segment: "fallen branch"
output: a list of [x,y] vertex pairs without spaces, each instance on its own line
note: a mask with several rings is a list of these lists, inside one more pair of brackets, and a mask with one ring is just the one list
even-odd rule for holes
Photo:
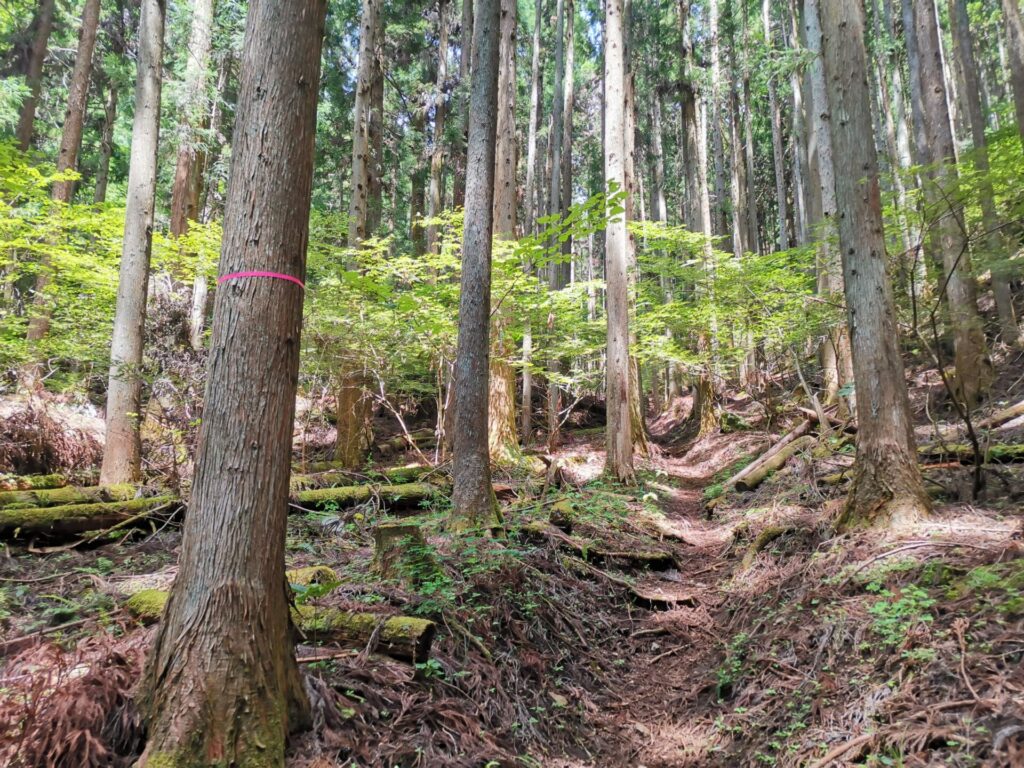
[[810,432],[814,423],[811,419],[807,419],[785,435],[756,460],[741,470],[724,484],[723,488],[728,489],[734,487],[745,478],[754,472],[758,471],[761,465],[770,460],[789,445]]
[[749,472],[742,478],[735,482],[735,488],[740,491],[751,491],[758,487],[771,473],[780,469],[796,453],[815,444],[816,438],[809,435],[805,435],[794,440],[786,445],[769,457],[758,461],[754,470]]

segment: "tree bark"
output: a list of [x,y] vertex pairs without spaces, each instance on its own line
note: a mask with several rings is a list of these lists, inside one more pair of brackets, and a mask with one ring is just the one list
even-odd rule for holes
[[104,118],[100,146],[100,155],[94,191],[94,203],[102,203],[106,201],[110,165],[113,149],[113,133],[116,121],[118,98],[118,87],[108,79],[108,92],[104,110]]
[[958,394],[970,408],[977,405],[985,394],[994,376],[984,337],[983,328],[977,305],[977,291],[966,238],[961,227],[963,211],[956,199],[957,176],[955,148],[952,132],[934,0],[909,0],[905,12],[909,25],[905,23],[905,35],[913,36],[918,65],[912,69],[911,93],[921,119],[918,152],[931,167],[925,174],[925,197],[934,215],[942,215],[932,241],[934,250],[940,250],[944,271],[940,284],[939,296],[944,293],[948,301],[953,334]]
[[930,512],[918,467],[890,281],[887,275],[877,156],[873,143],[863,6],[858,3],[823,2],[820,7],[824,72],[832,118],[829,122],[835,168],[839,239],[842,256],[855,378],[858,385],[857,411],[858,421],[857,453],[853,485],[840,525],[847,528],[863,526],[888,527],[909,523]]
[[47,54],[49,37],[52,32],[55,0],[40,0],[35,26],[35,33],[28,64],[26,83],[29,89],[29,94],[22,105],[16,132],[16,136],[19,148],[24,152],[29,149],[33,137],[35,114],[41,92],[43,67]]
[[[528,132],[526,168],[526,179],[524,209],[526,218],[524,233],[530,235],[534,233],[537,214],[537,137],[541,100],[541,79],[542,69],[540,64],[543,0],[536,0],[532,48],[530,109]],[[524,445],[528,444],[532,433],[532,403],[533,377],[530,369],[532,354],[532,330],[529,317],[526,318],[522,343],[523,364],[522,385],[522,399],[520,421],[520,430]],[[528,274],[532,274],[534,269],[532,263],[523,265]]]
[[[607,223],[605,236],[607,296],[607,351],[606,374],[607,423],[606,434],[607,446],[606,471],[619,482],[630,483],[635,482],[630,404],[629,307],[627,234],[625,214],[618,214]],[[607,0],[605,6],[605,59],[604,76],[605,100],[604,145],[605,174],[609,193],[625,190],[626,114],[625,80],[626,76],[623,0]]]
[[[515,104],[516,79],[515,74],[515,56],[517,21],[517,3],[513,0],[503,0],[501,9],[495,170],[493,216],[495,235],[500,240],[515,239],[517,226],[517,210]],[[517,447],[515,393],[515,372],[509,362],[514,349],[508,337],[510,320],[507,308],[501,306],[493,314],[489,385],[489,447],[491,458],[497,461],[507,461],[515,454]]]
[[[973,161],[981,175],[979,179],[979,193],[983,224],[986,234],[985,241],[991,256],[1005,256],[1008,249],[1005,241],[999,234],[1000,220],[996,209],[994,190],[988,175],[990,169],[986,135],[986,118],[982,103],[982,92],[967,8],[966,0],[949,0],[949,13],[957,62],[964,85],[963,93],[974,149]],[[1009,282],[1004,270],[994,266],[991,271],[992,286],[1004,343],[1015,344],[1019,341],[1019,328],[1015,314]]]
[[373,74],[375,69],[373,60],[377,51],[380,28],[381,0],[362,0],[359,53],[353,125],[352,166],[349,211],[348,247],[355,247],[370,234],[367,229],[368,218],[369,176],[371,163],[369,141],[369,117]]
[[[86,110],[99,20],[100,0],[86,0],[84,7],[75,62],[68,94],[68,106],[63,126],[62,137],[57,160],[57,171],[76,170]],[[65,181],[56,183],[53,190],[53,199],[70,204],[74,188],[74,182]]]
[[172,188],[170,230],[173,237],[179,237],[187,231],[189,221],[199,217],[199,168],[200,142],[199,129],[209,112],[207,108],[207,74],[212,42],[214,0],[195,0],[192,4],[192,16],[184,78],[184,91],[179,118],[177,161]]
[[101,485],[135,482],[141,479],[141,444],[140,427],[143,349],[156,191],[161,102],[165,0],[143,0],[140,19],[133,124],[123,243],[111,351],[111,359],[106,408],[106,438],[100,476]]
[[488,447],[488,394],[490,301],[497,103],[501,0],[477,0],[476,11],[466,178],[466,201],[459,315],[458,349],[455,365],[455,433],[453,453],[453,530],[471,530],[494,527],[500,522],[492,483]]
[[[444,159],[444,138],[447,110],[446,97],[444,91],[448,75],[447,68],[449,32],[448,18],[450,6],[449,0],[438,0],[438,38],[436,84],[434,94],[434,119],[431,150],[427,217],[431,220],[440,215],[442,206]],[[426,229],[426,246],[429,253],[439,253],[438,229],[436,224],[430,222]]]
[[455,207],[463,207],[465,200],[466,170],[470,99],[469,94],[473,57],[474,35],[474,0],[463,0],[460,29],[460,49],[459,82],[464,86],[465,94],[461,104],[461,128],[454,166],[455,170],[453,182],[453,202]]
[[1018,0],[1002,0],[1002,4],[1006,37],[1006,45],[1009,62],[1009,77],[1012,89],[1018,130],[1024,144],[1024,24]]
[[[770,76],[768,82],[769,107],[771,118],[771,126],[775,184],[776,190],[776,205],[778,233],[777,243],[779,250],[786,250],[791,245],[787,226],[789,220],[783,144],[781,113],[775,82]],[[773,48],[771,28],[771,0],[763,0],[762,8],[765,42],[769,49]]]
[[[142,710],[146,714],[149,740],[139,764],[142,768],[206,765],[283,766],[286,734],[309,723],[309,707],[291,645],[284,554],[290,462],[302,319],[302,288],[286,280],[248,277],[227,281],[217,292],[209,373],[190,510],[186,520],[178,573],[144,676]],[[302,279],[305,272],[321,50],[326,9],[325,0],[253,0],[249,5],[241,69],[242,75],[220,269],[222,276],[246,270],[268,270]]]

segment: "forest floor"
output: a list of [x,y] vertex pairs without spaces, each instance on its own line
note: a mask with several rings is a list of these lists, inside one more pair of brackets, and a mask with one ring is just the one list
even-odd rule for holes
[[[664,418],[652,426],[657,441],[634,489],[615,487],[602,478],[603,436],[597,428],[570,431],[545,474],[513,470],[496,477],[508,535],[453,540],[442,532],[447,510],[443,500],[402,515],[426,534],[422,543],[406,543],[385,579],[373,551],[374,527],[387,516],[376,499],[352,508],[294,509],[289,519],[288,566],[329,566],[327,583],[297,587],[296,601],[328,616],[331,608],[427,618],[439,626],[429,657],[403,661],[385,654],[379,630],[358,647],[334,646],[307,632],[298,648],[314,705],[314,728],[292,741],[288,764],[297,768],[340,766],[540,766],[562,768],[625,766],[1024,766],[1024,550],[1021,509],[1024,479],[1020,464],[988,467],[989,494],[973,504],[956,500],[970,480],[970,468],[945,463],[928,475],[937,495],[933,518],[890,535],[834,533],[833,524],[843,500],[842,487],[821,482],[852,459],[843,438],[800,454],[752,493],[723,492],[723,482],[787,430],[756,425],[749,400],[728,405],[745,428],[685,446],[673,444],[679,420]],[[4,765],[129,765],[143,738],[131,697],[152,632],[126,609],[126,594],[171,585],[180,533],[167,524],[104,543],[46,552],[10,544],[0,559],[0,761]],[[429,480],[444,483],[444,467]]]

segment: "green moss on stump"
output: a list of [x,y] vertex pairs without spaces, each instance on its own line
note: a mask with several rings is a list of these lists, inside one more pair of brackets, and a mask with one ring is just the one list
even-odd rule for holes
[[289,584],[293,584],[301,586],[309,586],[315,584],[331,584],[338,583],[339,579],[334,570],[325,565],[316,565],[290,570],[286,572],[286,577]]
[[130,613],[144,623],[154,623],[160,619],[169,597],[169,592],[157,589],[144,589],[132,595],[125,601],[124,606]]

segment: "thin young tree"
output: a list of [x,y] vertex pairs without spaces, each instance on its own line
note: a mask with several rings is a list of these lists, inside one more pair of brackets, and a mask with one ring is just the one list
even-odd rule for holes
[[156,191],[162,81],[163,40],[165,21],[165,0],[142,0],[139,27],[135,103],[122,251],[111,351],[111,361],[106,409],[106,437],[100,477],[101,485],[135,482],[141,479],[141,450],[140,421],[144,335]]
[[309,708],[291,638],[284,556],[288,490],[302,319],[303,289],[309,222],[317,103],[326,0],[250,0],[242,55],[241,80],[206,392],[193,487],[176,578],[144,675],[142,704],[149,737],[139,768],[189,768],[198,765],[283,767],[287,733],[309,724]]
[[[635,479],[630,401],[631,393],[629,334],[628,239],[624,212],[609,219],[605,233],[607,297],[607,342],[606,385],[607,415],[606,442],[606,472],[622,483],[633,483]],[[605,92],[604,147],[605,174],[608,191],[624,191],[626,187],[626,113],[626,74],[623,0],[606,0],[605,16],[604,87]]]
[[[77,169],[77,161],[82,135],[99,21],[100,0],[86,0],[83,11],[78,44],[68,95],[68,103],[56,165],[58,172],[73,171]],[[49,260],[43,257],[36,277],[33,290],[33,312],[28,324],[26,339],[31,346],[43,340],[49,332],[51,316],[46,291],[51,279]],[[19,374],[20,388],[33,392],[41,386],[42,367],[37,360],[23,366]],[[70,203],[73,195],[75,182],[70,180],[56,182],[52,190],[52,199],[65,204]]]
[[[1005,254],[1007,247],[1000,233],[1000,222],[996,207],[994,189],[988,174],[990,167],[986,132],[987,120],[982,101],[982,90],[975,52],[974,38],[970,25],[966,0],[949,0],[949,14],[957,64],[961,72],[964,85],[963,94],[974,150],[973,158],[975,166],[980,173],[979,194],[983,225],[987,235],[984,240],[991,255]],[[1003,269],[993,268],[991,282],[1004,343],[1013,345],[1018,342],[1020,333],[1015,314],[1011,290],[1008,277]]]
[[458,329],[458,342],[454,373],[455,432],[453,450],[453,530],[490,529],[499,523],[497,504],[491,480],[490,456],[488,448],[489,340],[494,185],[501,0],[476,0],[466,178],[466,198]]
[[426,228],[426,240],[428,253],[438,253],[440,248],[439,231],[434,219],[440,216],[443,202],[445,142],[444,138],[448,106],[445,92],[448,76],[449,15],[451,4],[449,0],[438,0],[437,6],[438,16],[438,36],[436,78],[436,85],[433,96],[434,118],[430,156],[430,169],[427,202],[427,216],[430,221]]
[[929,504],[918,466],[891,286],[886,270],[886,258],[877,155],[873,138],[868,65],[864,37],[865,17],[862,3],[821,2],[820,9],[824,74],[830,115],[829,126],[834,159],[838,226],[857,395],[858,435],[853,484],[840,525],[847,528],[866,526],[885,528],[908,524],[929,513]]
[[929,206],[938,219],[928,245],[943,266],[939,293],[947,298],[952,329],[958,396],[970,407],[976,405],[984,395],[994,376],[977,304],[977,288],[972,270],[971,257],[962,223],[963,209],[957,201],[958,174],[936,10],[934,0],[904,0],[905,31],[910,57],[911,89],[917,128],[918,155],[929,167],[925,174],[924,194]]
[[[550,165],[548,204],[547,215],[560,216],[564,209],[561,180],[563,139],[565,62],[565,0],[556,0],[554,39],[554,75],[552,96],[551,124],[548,144]],[[561,389],[556,378],[561,368],[561,361],[552,356],[548,361],[548,368],[554,376],[548,376],[547,393],[547,425],[549,450],[553,450],[559,441],[559,417],[561,398]],[[557,258],[548,265],[548,289],[553,292],[563,290],[569,283],[569,265]],[[553,336],[555,316],[553,312],[549,315],[548,332]]]
[[39,8],[35,19],[35,31],[26,74],[26,83],[30,93],[22,104],[16,134],[19,148],[24,151],[29,148],[33,136],[36,110],[41,92],[43,67],[47,55],[49,38],[52,31],[55,0],[40,0]]

